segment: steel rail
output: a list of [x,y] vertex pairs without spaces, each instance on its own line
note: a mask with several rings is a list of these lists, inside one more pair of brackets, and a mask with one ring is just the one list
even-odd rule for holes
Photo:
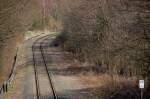
[[38,39],[35,41],[34,42],[32,46],[32,50],[33,60],[34,69],[35,79],[36,87],[36,91],[37,99],[40,99],[40,95],[39,84],[37,70],[36,68],[35,55],[34,51],[35,52],[34,50],[34,46],[39,39]]
[[[52,90],[52,94],[53,92],[54,99],[58,99],[57,96],[54,86],[52,79],[52,75],[53,74],[49,73],[47,64],[45,59],[43,47],[42,44],[43,46],[44,42],[41,42],[40,47],[42,57],[44,64],[45,67],[49,78],[50,83]],[[47,40],[46,38],[44,41]]]
[[[50,84],[51,89],[52,91],[53,97],[54,99],[58,99],[56,93],[55,88],[54,88],[51,76],[48,70],[48,69],[45,59],[44,55],[43,46],[41,46],[45,43],[43,42],[48,39],[49,38],[51,38],[49,37],[54,35],[51,34],[41,37],[34,41],[33,45],[32,46],[33,60],[34,69],[35,77],[36,89],[37,99],[40,99],[40,87],[38,75],[37,69],[35,57],[35,46],[38,41],[42,39],[44,40],[40,41],[40,47],[39,47],[43,61],[46,71],[46,73],[47,73]],[[43,39],[44,38],[46,39]]]

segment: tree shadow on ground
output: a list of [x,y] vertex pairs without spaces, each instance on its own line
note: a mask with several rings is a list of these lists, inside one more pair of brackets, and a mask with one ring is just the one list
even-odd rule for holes
[[64,92],[60,93],[59,94],[58,99],[140,99],[140,92],[136,92],[132,89],[127,89],[119,92],[115,94],[114,93],[116,92],[112,92],[110,95],[110,92],[105,92],[105,93],[103,92],[107,90],[106,88],[106,90],[100,87],[97,87],[93,88],[87,88],[83,89],[69,90],[65,90]]
[[61,69],[55,68],[49,68],[49,71],[56,75],[64,75],[65,76],[70,75],[74,75],[87,74],[91,73],[95,74],[93,73],[97,74],[105,72],[104,71],[100,71],[100,70],[96,68],[98,67],[90,66],[85,66],[83,67],[70,67]]

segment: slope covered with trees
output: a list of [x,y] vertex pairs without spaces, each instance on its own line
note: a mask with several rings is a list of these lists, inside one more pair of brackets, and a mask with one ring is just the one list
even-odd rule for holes
[[0,68],[1,74],[0,76],[3,78],[7,77],[10,72],[11,67],[13,62],[14,57],[17,44],[22,40],[23,40],[23,33],[31,27],[32,23],[40,17],[40,13],[41,9],[39,4],[38,4],[37,0],[0,0]]
[[64,42],[62,46],[65,50],[71,52],[73,56],[82,61],[87,61],[94,64],[99,71],[99,72],[103,69],[107,74],[116,75],[121,75],[127,77],[131,77],[136,76],[137,78],[141,78],[146,80],[147,84],[149,84],[150,68],[150,10],[150,0],[74,0],[76,1],[70,0],[56,0],[58,5],[58,18],[62,21],[64,29],[62,34],[58,37]]

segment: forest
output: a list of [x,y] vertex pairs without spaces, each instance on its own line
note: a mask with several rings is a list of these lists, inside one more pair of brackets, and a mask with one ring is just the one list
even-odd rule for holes
[[[77,0],[73,2],[70,0],[56,0],[57,7],[57,11],[55,11],[56,15],[56,19],[59,19],[62,23],[63,29],[62,34],[58,37],[58,41],[64,50],[69,52],[77,59],[84,62],[88,62],[93,64],[96,68],[98,73],[105,73],[109,75],[117,75],[129,78],[131,77],[135,77],[138,79],[145,79],[149,87],[150,81],[150,23],[150,0]],[[150,90],[148,86],[147,91]]]
[[[6,75],[7,77],[11,68],[11,63],[12,65],[16,48],[22,41],[24,37],[24,33],[29,30],[38,30],[43,29],[43,18],[48,31],[58,31],[62,33],[56,38],[56,41],[61,48],[65,51],[69,52],[72,56],[74,58],[82,62],[87,62],[96,68],[96,73],[98,74],[103,73],[111,76],[114,79],[110,82],[112,83],[116,82],[114,76],[124,77],[127,79],[132,78],[136,78],[136,83],[131,91],[139,92],[138,85],[138,79],[145,79],[146,83],[145,97],[150,97],[149,91],[150,91],[150,0],[47,0],[46,7],[46,12],[42,12],[42,0],[0,0],[0,76],[1,74],[0,80],[4,80]],[[123,87],[115,85],[111,88],[113,86],[107,86],[108,88],[103,92],[112,91],[116,91],[125,89],[126,90],[130,89]],[[111,94],[111,92],[107,94],[105,93],[101,96],[105,97]],[[135,95],[136,98],[131,99],[140,99]],[[43,13],[46,15],[43,17]]]

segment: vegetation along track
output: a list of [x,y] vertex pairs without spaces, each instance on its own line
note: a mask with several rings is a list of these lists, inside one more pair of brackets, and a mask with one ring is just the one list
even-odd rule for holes
[[32,47],[33,59],[34,69],[35,75],[36,91],[37,95],[37,99],[57,99],[57,97],[54,86],[52,80],[52,76],[48,70],[47,64],[45,60],[44,52],[43,48],[48,46],[50,44],[46,43],[45,45],[45,41],[49,41],[49,39],[52,39],[50,38],[54,36],[52,35],[47,35],[45,36],[44,36],[40,38],[39,38],[33,43]]

